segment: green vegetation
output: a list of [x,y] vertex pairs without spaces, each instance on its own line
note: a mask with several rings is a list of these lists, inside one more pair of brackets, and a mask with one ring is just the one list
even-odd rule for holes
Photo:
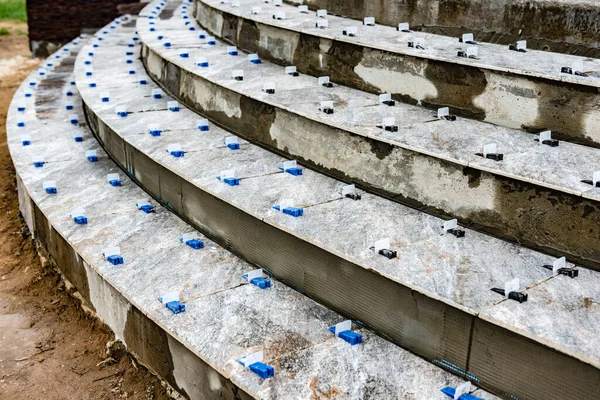
[[0,27],[0,36],[8,36],[10,35],[10,31],[6,28],[2,27],[1,29]]
[[27,21],[26,6],[26,0],[0,0],[0,21],[5,20],[10,20],[23,22]]

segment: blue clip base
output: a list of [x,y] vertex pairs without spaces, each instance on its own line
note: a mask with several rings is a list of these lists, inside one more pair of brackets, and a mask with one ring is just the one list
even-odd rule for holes
[[104,103],[105,103],[109,102],[109,98],[108,97],[104,97],[100,100]]
[[119,114],[117,115],[123,118],[127,117],[127,112],[120,112],[116,114]]
[[28,146],[32,143],[28,140],[24,140],[26,141],[22,141],[22,145],[24,146]]
[[[266,379],[274,376],[274,367],[268,365],[261,362],[257,362],[249,366],[250,371],[251,371],[256,374],[263,379]],[[237,360],[243,367],[244,364],[241,358]]]
[[183,58],[189,58],[189,53],[184,53],[180,54],[180,57]]
[[193,240],[188,240],[184,243],[188,246],[192,248],[197,250],[203,248],[204,248],[204,244],[202,241],[195,239],[191,239]]
[[[32,94],[30,93],[26,93],[25,96],[27,98],[32,97]],[[69,96],[68,92],[67,95],[68,96]],[[72,92],[71,95],[72,97]]]
[[25,127],[25,123],[23,122],[18,122],[17,125],[19,127]]
[[83,142],[83,137],[76,137],[74,138],[75,142]]
[[240,184],[240,179],[238,178],[226,178],[222,181],[227,184],[231,186],[236,186]]
[[[94,83],[90,83],[89,86],[91,88],[96,88],[97,86],[98,85]],[[71,95],[67,94],[68,96],[72,96],[72,93]]]
[[207,44],[212,46],[216,45],[216,41],[208,41]]
[[46,193],[49,194],[55,194],[57,193],[57,189],[52,187],[49,187],[45,189]]
[[184,157],[185,153],[184,151],[172,151],[170,154],[173,156],[177,158],[182,157]]
[[155,99],[160,99],[162,98],[162,94],[154,94],[153,97]]
[[42,168],[44,164],[44,162],[35,162],[33,163],[34,167],[38,168]]
[[133,64],[133,60],[128,60],[127,59],[126,64]]
[[255,59],[250,61],[252,62],[250,63],[257,64],[262,64],[262,60],[260,59]]
[[178,107],[173,107],[169,108],[169,111],[174,112],[179,112],[180,110],[180,108]]
[[[455,388],[449,386],[442,389],[441,390],[442,394],[443,393],[454,400]],[[459,400],[482,400],[482,399],[473,395],[469,394],[464,394],[459,397]]]
[[175,314],[177,314],[185,312],[186,310],[185,304],[181,303],[178,301],[173,301],[165,304],[166,308],[167,308]]
[[[303,173],[302,168],[297,167],[295,168],[290,168],[285,170],[285,172],[290,174],[294,176],[301,176]],[[280,169],[282,169],[281,167]]]
[[87,72],[84,74],[88,77],[92,76],[93,74],[91,72]]
[[88,161],[92,162],[96,162],[98,161],[98,157],[96,156],[88,156],[87,159],[88,157]]
[[161,131],[159,130],[150,130],[150,135],[156,137],[161,136]]
[[200,62],[202,63],[198,63],[198,66],[205,68],[209,66],[209,63],[207,62]]
[[238,52],[236,51],[232,51],[234,52],[228,52],[229,55],[233,56],[237,56],[238,54]]
[[[66,91],[66,96],[68,97],[72,97],[73,95],[73,93],[69,91],[67,93]],[[31,96],[26,96],[29,97]]]
[[121,186],[121,181],[119,180],[113,180],[109,181],[109,184],[114,187],[118,187]]
[[144,206],[140,207],[140,210],[148,214],[154,212],[154,207],[151,205],[142,205]]
[[139,82],[139,84],[144,85],[148,84],[147,83],[147,80],[143,79],[142,78]]
[[123,257],[119,255],[112,255],[107,257],[107,261],[111,263],[113,265],[119,265],[124,263]]
[[130,70],[128,71],[129,75],[135,75],[136,73],[136,71],[134,70]]
[[165,42],[164,45],[164,47],[169,48],[171,47],[171,43],[169,42]]
[[202,34],[200,34],[199,37],[199,39],[205,39],[206,37],[206,35]]
[[79,225],[84,225],[88,223],[88,221],[87,217],[82,216],[78,216],[73,218],[75,223]]
[[79,125],[78,124],[78,120],[74,119],[75,120],[70,120],[70,123],[75,126]]
[[18,112],[24,112],[25,111],[25,107],[18,107]]
[[203,125],[205,126],[199,126],[199,130],[202,131],[209,131],[209,126],[207,125]]
[[[349,343],[349,344],[354,345],[362,343],[362,335],[358,333],[353,332],[349,330],[340,333],[338,337]],[[335,326],[333,326],[328,328],[330,332],[334,333],[335,335]]]
[[240,148],[239,143],[231,143],[227,145],[228,148],[232,150],[239,150]]
[[266,289],[271,287],[271,280],[263,277],[258,277],[260,278],[255,278],[250,281],[250,283],[260,288],[261,289]]
[[69,105],[65,106],[66,110],[71,111],[69,110],[73,110],[74,107],[72,105]]

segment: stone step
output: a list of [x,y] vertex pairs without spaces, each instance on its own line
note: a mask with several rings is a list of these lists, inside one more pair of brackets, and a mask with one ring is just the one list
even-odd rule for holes
[[[462,384],[462,380],[360,327],[354,329],[363,335],[363,344],[351,346],[329,332],[328,327],[342,320],[341,316],[275,280],[270,289],[261,290],[242,279],[242,275],[256,268],[201,235],[205,248],[196,251],[178,242],[180,235],[195,230],[164,207],[157,204],[112,161],[95,140],[85,124],[81,100],[74,86],[70,85],[74,57],[82,45],[68,44],[64,56],[48,59],[60,64],[47,71],[29,98],[24,97],[30,86],[27,79],[16,93],[8,113],[8,146],[16,168],[21,211],[31,232],[101,318],[140,360],[185,397],[193,399],[215,399],[284,398],[294,392],[294,398],[308,399],[315,393],[339,393],[348,398],[370,397],[374,393],[385,398],[419,396],[434,399],[448,398],[439,389]],[[275,377],[263,380],[243,368],[235,359],[256,351],[264,351],[264,361],[275,367]],[[173,315],[156,298],[176,290],[187,309],[183,314]],[[107,246],[119,246],[125,263],[115,266],[105,261],[101,253]],[[85,207],[88,225],[76,225],[68,215],[74,207]],[[146,196],[155,206],[154,213],[146,214],[136,209],[136,202]],[[110,187],[105,175],[121,171],[121,187]],[[57,194],[45,193],[43,181],[56,181]],[[485,399],[497,397],[473,386],[472,394]],[[96,150],[99,160],[93,164],[86,159],[85,150]],[[38,154],[45,163],[40,169],[32,165],[31,154]],[[132,30],[116,27],[112,36],[131,35]],[[78,124],[71,124],[69,114],[79,115]],[[22,135],[30,135],[29,146],[22,145]],[[21,128],[11,123],[23,119],[26,126]],[[82,134],[83,141],[75,143],[74,134]],[[68,89],[74,93],[69,98],[63,93]],[[73,110],[66,110],[67,101],[73,104]],[[83,52],[92,51],[88,45]]]
[[[585,396],[598,390],[588,383],[598,372],[596,364],[589,365],[587,355],[578,353],[579,338],[585,331],[593,335],[594,323],[587,320],[575,329],[566,328],[576,339],[553,334],[541,335],[534,325],[518,331],[505,322],[478,319],[479,313],[503,303],[502,297],[489,289],[519,276],[522,288],[533,288],[564,276],[550,278],[550,273],[540,266],[553,262],[553,258],[466,229],[466,240],[441,234],[442,220],[364,192],[359,202],[344,198],[340,193],[343,183],[306,169],[301,176],[292,176],[277,170],[282,158],[249,143],[240,142],[240,150],[232,151],[223,145],[224,138],[232,134],[212,124],[208,132],[200,132],[196,126],[198,115],[183,106],[178,112],[166,111],[170,96],[152,100],[153,83],[138,85],[136,76],[128,74],[126,38],[110,37],[98,48],[93,63],[97,88],[91,88],[86,84],[84,59],[77,60],[76,78],[89,119],[105,148],[144,188],[190,223],[247,260],[268,270],[281,281],[334,310],[361,321],[397,343],[435,363],[485,386],[487,381],[494,381],[493,391],[522,398],[559,395],[569,379],[585,378]],[[294,218],[271,209],[280,199],[292,197],[304,211],[303,217]],[[389,260],[369,249],[373,242],[390,236],[390,247],[397,252],[397,258]],[[569,365],[575,373],[562,381],[549,380],[547,370],[538,367],[549,364],[559,369]],[[227,169],[234,169],[241,182],[238,186],[227,186],[215,178]],[[186,155],[179,158],[168,155],[164,149],[171,143],[180,143]],[[148,124],[159,124],[165,131],[158,138],[148,134]],[[511,349],[511,364],[490,368]],[[114,100],[110,107],[101,103],[99,93],[106,90]],[[574,292],[589,299],[597,297],[592,287]],[[116,106],[125,106],[130,113],[124,119],[115,114]],[[478,348],[477,356],[469,352],[472,343],[488,343]],[[238,110],[219,103],[223,111],[235,114]],[[497,336],[513,342],[496,346]],[[137,72],[143,68],[139,60],[132,60]],[[591,280],[596,279],[597,273],[585,270]],[[477,368],[471,369],[470,359],[478,361]],[[586,318],[597,318],[593,310]],[[519,375],[530,377],[526,382]],[[476,339],[472,333],[483,335]]]
[[527,39],[528,47],[597,58],[600,54],[595,37],[600,33],[597,22],[600,10],[596,1],[588,0],[573,2],[560,2],[544,0],[526,1],[501,0],[490,2],[475,2],[424,0],[414,3],[398,0],[373,1],[367,0],[349,1],[329,0],[286,0],[287,3],[308,5],[311,10],[325,9],[334,14],[348,17],[362,21],[364,17],[375,17],[378,23],[395,27],[401,22],[410,22],[413,29],[450,36],[460,36],[468,26],[469,31],[477,34],[477,38],[483,41],[508,45],[523,39]]
[[[552,130],[557,138],[596,147],[600,147],[600,104],[599,100],[600,76],[600,60],[544,51],[529,50],[525,53],[509,50],[508,46],[486,43],[477,43],[478,57],[474,59],[457,57],[458,50],[466,51],[468,44],[459,43],[458,37],[450,37],[420,32],[397,32],[395,28],[381,25],[364,26],[358,21],[331,15],[317,19],[316,12],[301,13],[296,6],[285,4],[279,7],[261,0],[243,0],[238,2],[214,0],[197,0],[196,20],[210,32],[250,52],[282,65],[296,65],[299,71],[317,76],[329,75],[334,82],[374,93],[391,93],[394,99],[431,108],[449,106],[452,112],[467,117],[487,121],[503,126],[538,132],[547,129]],[[561,67],[570,67],[581,62],[588,77],[561,73]],[[348,27],[357,28],[356,37],[343,36],[343,32]],[[318,19],[328,21],[328,27],[323,29],[315,28]],[[408,47],[408,42],[420,42],[425,50]],[[272,18],[275,12],[284,12],[286,20]],[[261,7],[259,14],[251,14],[252,7]]]
[[[564,142],[557,147],[545,146],[534,140],[540,136],[459,117],[456,121],[438,120],[437,114],[424,108],[398,103],[393,107],[380,104],[379,96],[342,86],[325,88],[318,85],[316,78],[304,75],[293,77],[285,74],[283,68],[267,61],[259,65],[251,64],[243,51],[236,57],[227,54],[227,46],[218,40],[215,46],[203,45],[197,31],[189,31],[179,9],[167,20],[140,18],[138,29],[143,46],[142,55],[149,74],[178,99],[194,109],[205,114],[238,135],[286,156],[295,158],[321,171],[341,179],[354,182],[374,192],[445,218],[457,217],[464,224],[557,256],[566,255],[574,261],[596,269],[600,267],[599,189],[580,181],[592,178],[599,165],[600,150]],[[488,144],[497,144],[504,161],[485,159],[477,155]],[[389,132],[377,127],[387,117],[394,117],[399,132]],[[335,114],[319,112],[321,101],[334,101]],[[276,94],[267,94],[262,90],[265,83],[274,83]],[[232,80],[232,71],[244,70],[244,81]],[[196,65],[200,56],[208,59],[209,67],[205,68]],[[166,36],[173,46],[167,48],[159,36]],[[189,58],[182,58],[179,54],[182,48],[189,50]]]

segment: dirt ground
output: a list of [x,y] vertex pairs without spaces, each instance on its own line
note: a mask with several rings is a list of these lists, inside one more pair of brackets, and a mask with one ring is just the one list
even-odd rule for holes
[[0,26],[10,27],[10,36],[0,36],[0,399],[165,399],[169,398],[158,380],[122,351],[107,352],[107,343],[111,341],[111,335],[103,326],[86,315],[47,261],[39,258],[26,228],[19,215],[14,171],[6,143],[6,112],[15,90],[31,69],[37,65],[40,60],[31,60],[26,35],[17,31],[26,31],[26,25],[2,22]]

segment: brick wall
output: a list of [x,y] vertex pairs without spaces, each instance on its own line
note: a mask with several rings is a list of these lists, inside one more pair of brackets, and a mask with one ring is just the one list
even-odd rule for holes
[[54,47],[67,42],[79,35],[84,30],[95,30],[105,25],[118,16],[117,5],[127,3],[137,3],[139,0],[89,0],[85,1],[75,0],[27,0],[27,7],[30,45],[35,56],[44,56],[51,52]]

